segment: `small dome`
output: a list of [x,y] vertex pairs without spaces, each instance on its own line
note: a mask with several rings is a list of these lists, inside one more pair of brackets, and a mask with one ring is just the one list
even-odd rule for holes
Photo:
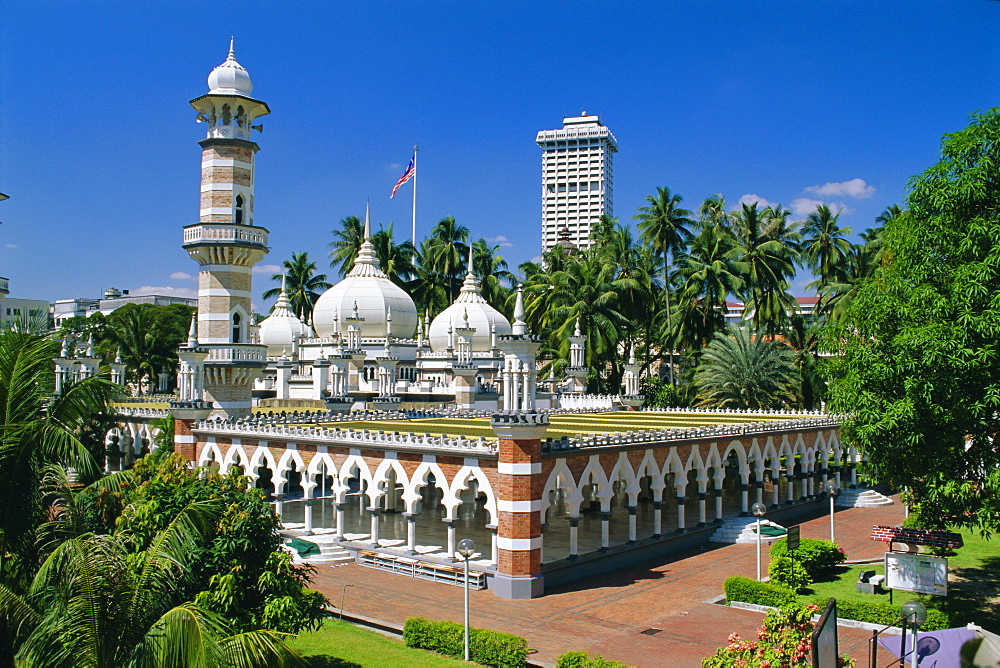
[[470,266],[459,295],[453,304],[440,313],[432,322],[428,331],[428,337],[433,352],[441,352],[447,349],[449,338],[448,331],[449,327],[458,328],[470,327],[476,330],[472,336],[472,352],[487,352],[491,350],[492,342],[492,328],[495,326],[497,336],[510,335],[512,330],[509,322],[501,313],[488,304],[481,294],[479,284],[472,271],[470,250]]
[[253,89],[253,85],[248,71],[235,60],[232,39],[231,41],[229,53],[226,61],[212,70],[208,77],[208,85],[211,93],[218,94],[239,94],[250,95]]
[[301,337],[307,337],[311,335],[309,328],[298,319],[291,310],[291,304],[283,287],[269,317],[262,321],[259,326],[259,339],[261,344],[267,345],[267,355],[272,356],[282,355],[283,351],[290,350],[294,341]]
[[365,240],[347,277],[327,290],[316,302],[313,312],[313,324],[318,336],[327,337],[341,333],[338,328],[344,329],[344,319],[351,317],[356,304],[359,317],[364,318],[361,328],[361,338],[385,338],[387,333],[387,312],[391,313],[392,322],[391,333],[393,337],[410,338],[414,335],[417,323],[417,312],[413,301],[405,291],[390,280],[381,269],[370,239],[370,222],[366,211],[365,230]]

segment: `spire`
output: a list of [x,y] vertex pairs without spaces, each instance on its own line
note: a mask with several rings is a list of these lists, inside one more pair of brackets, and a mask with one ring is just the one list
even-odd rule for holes
[[578,316],[576,320],[575,327],[574,336],[578,337],[582,335],[580,325],[580,319]]
[[371,241],[370,222],[370,201],[366,201],[366,208],[364,226],[364,241]]
[[234,45],[234,36],[231,35],[230,46],[229,48],[228,59],[233,60],[235,60]]
[[346,277],[360,277],[358,276],[386,278],[385,274],[382,270],[371,239],[370,208],[370,203],[366,203],[366,208],[364,225],[363,240],[356,257],[352,268]]
[[474,276],[474,268],[473,264],[474,256],[474,248],[472,244],[470,244],[469,247],[467,276]]
[[193,314],[189,328],[187,347],[194,348],[198,346],[197,331],[197,313]]
[[88,344],[86,352],[86,357],[93,358],[95,354],[94,347],[94,337],[92,333],[88,340]]
[[470,244],[467,264],[468,266],[466,275],[455,303],[486,303],[481,294],[481,290],[479,282],[474,273],[474,246]]
[[527,326],[524,319],[526,316],[523,297],[523,285],[518,285],[517,289],[517,293],[514,311],[514,322],[512,326],[512,335],[527,335]]
[[355,319],[360,319],[357,302],[356,299],[353,303],[352,318]]
[[635,347],[633,344],[630,348],[630,352],[629,363],[630,365],[634,365],[636,363],[635,354]]

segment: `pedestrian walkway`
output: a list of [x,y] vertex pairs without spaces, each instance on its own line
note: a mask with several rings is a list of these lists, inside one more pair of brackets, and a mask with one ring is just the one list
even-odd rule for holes
[[[548,591],[543,598],[525,601],[503,600],[488,591],[471,591],[471,622],[475,626],[514,633],[526,637],[533,651],[532,661],[552,665],[558,655],[566,651],[585,650],[643,668],[683,668],[700,666],[700,660],[725,644],[730,632],[753,638],[764,617],[760,614],[705,602],[722,594],[722,584],[728,576],[740,574],[754,577],[756,547],[752,544],[713,545],[602,575]],[[346,590],[345,612],[401,626],[410,615],[461,622],[463,614],[462,594],[458,588],[351,565],[338,568],[320,568],[313,584],[337,606]],[[888,544],[868,540],[872,524],[898,524],[904,517],[897,497],[895,506],[841,509],[836,512],[836,539],[851,560],[880,558]],[[866,641],[871,632],[840,628],[841,652],[853,655],[862,665],[867,657]],[[829,539],[829,516],[823,503],[817,503],[815,518],[801,523],[801,537]]]

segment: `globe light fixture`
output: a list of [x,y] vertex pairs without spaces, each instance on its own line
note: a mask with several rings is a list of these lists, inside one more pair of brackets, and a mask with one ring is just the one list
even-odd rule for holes
[[835,511],[834,504],[835,497],[839,494],[840,490],[836,483],[832,480],[828,480],[824,487],[824,488],[829,497],[830,509],[830,539],[831,543],[835,543],[834,514]]
[[901,613],[903,621],[903,630],[901,642],[901,664],[905,662],[906,650],[905,638],[906,634],[906,626],[911,623],[913,630],[912,645],[912,655],[910,665],[914,667],[918,665],[919,656],[917,651],[918,647],[918,629],[926,622],[927,616],[927,612],[925,606],[918,601],[910,601],[901,605]]
[[761,518],[766,514],[767,508],[762,502],[755,502],[751,507],[751,512],[756,518],[756,573],[758,582],[762,581],[761,566]]
[[469,560],[475,553],[475,544],[473,540],[465,538],[458,542],[456,552],[461,556],[464,561],[464,572],[465,576],[464,587],[464,658],[466,662],[470,662],[470,651],[469,640],[470,634],[469,611]]

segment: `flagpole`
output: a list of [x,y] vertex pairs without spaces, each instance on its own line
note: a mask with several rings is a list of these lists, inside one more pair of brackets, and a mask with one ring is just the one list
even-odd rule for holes
[[414,145],[413,161],[414,165],[413,182],[412,224],[412,243],[415,248],[416,246],[416,221],[417,199],[417,192],[416,188],[417,184],[417,158],[418,146]]

